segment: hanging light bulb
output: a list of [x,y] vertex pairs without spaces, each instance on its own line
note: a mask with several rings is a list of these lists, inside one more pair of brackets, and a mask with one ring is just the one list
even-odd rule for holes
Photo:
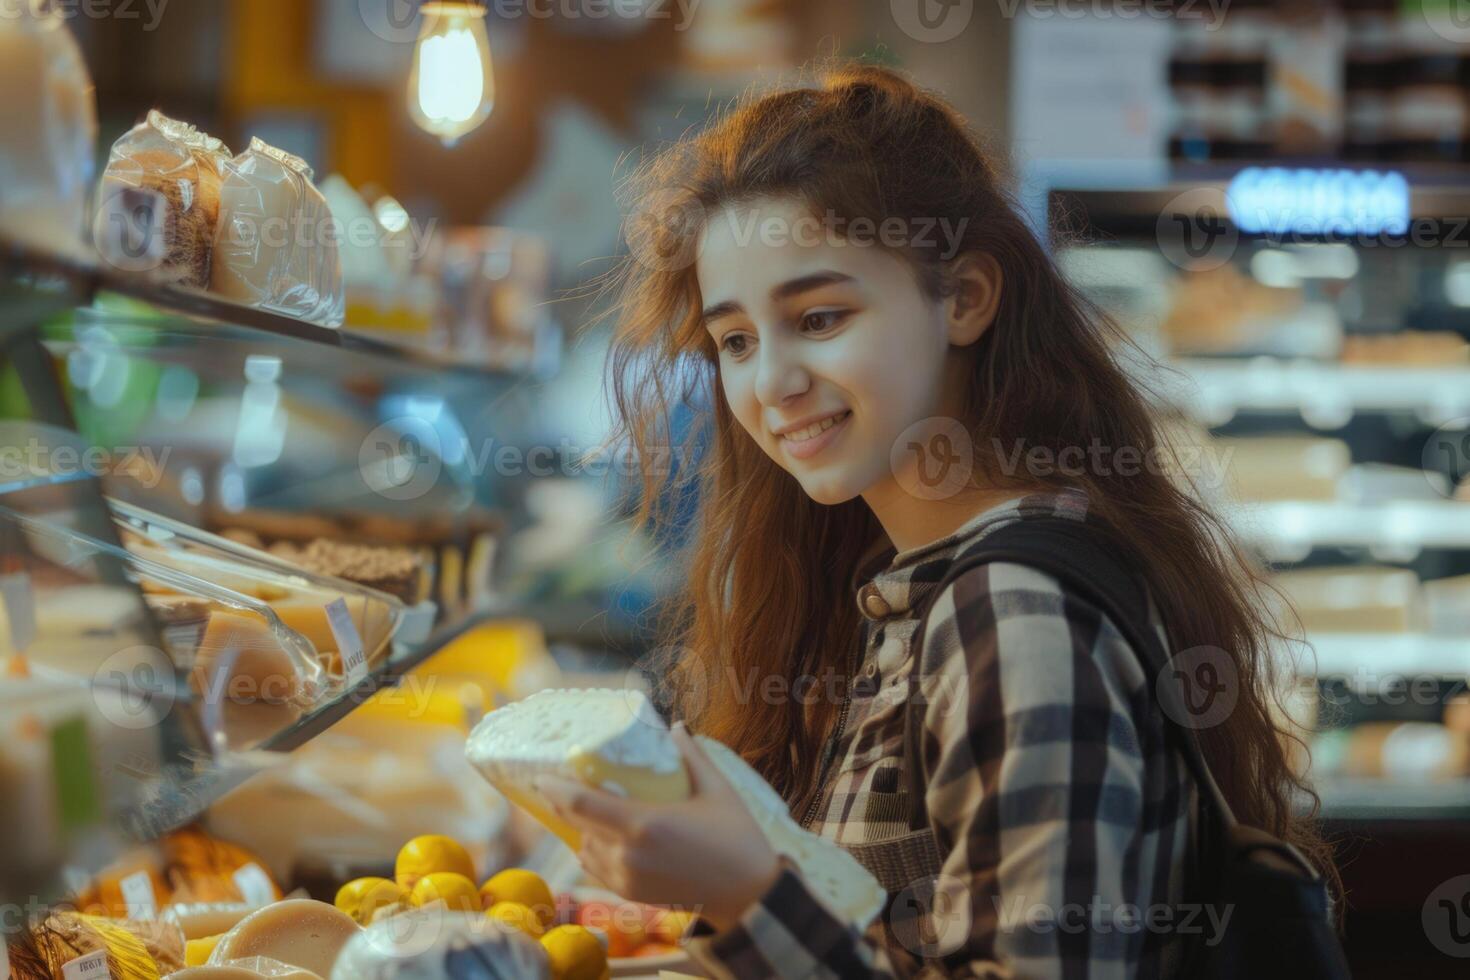
[[489,41],[484,20],[487,10],[482,3],[459,0],[426,0],[421,5],[423,20],[415,51],[408,91],[409,110],[416,124],[450,146],[483,123],[493,110],[494,88]]

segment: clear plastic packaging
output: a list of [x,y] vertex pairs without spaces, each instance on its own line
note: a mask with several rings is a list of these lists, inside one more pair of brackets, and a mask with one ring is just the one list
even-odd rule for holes
[[[365,677],[388,656],[404,607],[394,598],[354,584],[301,572],[267,555],[115,501],[114,517],[124,548],[54,524],[12,513],[24,533],[29,551],[64,570],[85,564],[95,555],[107,554],[142,593],[162,633],[167,656],[157,658],[172,663],[173,676],[159,678],[151,667],[147,672],[150,687],[168,703],[189,698],[216,751],[255,748]],[[104,670],[131,678],[141,672],[123,659],[114,641],[70,657],[33,657],[35,669],[89,678]]]
[[482,915],[430,907],[393,916],[370,925],[346,944],[335,961],[330,980],[464,980],[492,976],[516,977],[525,980],[550,980],[550,961],[541,945],[517,930]]
[[0,102],[0,233],[61,254],[77,254],[84,240],[87,198],[93,181],[98,127],[94,86],[77,45],[57,8],[32,3],[18,5],[0,20],[0,89],[5,93]]
[[331,326],[341,326],[345,304],[338,234],[328,202],[313,183],[313,170],[304,160],[254,138],[249,148],[227,164],[221,188],[219,224],[212,269],[212,291],[231,300]]
[[[305,641],[313,663],[325,671],[325,684],[334,691],[352,682],[353,664],[345,662],[341,648],[345,622],[333,623],[328,607],[341,601],[362,650],[361,672],[371,671],[388,656],[405,612],[403,603],[391,595],[351,582],[310,572],[272,555],[109,497],[108,503],[124,543],[131,554],[254,600],[287,629]],[[143,584],[151,608],[171,639],[188,639],[188,629],[196,629],[187,608],[169,608],[179,602],[167,596],[170,590],[145,579]]]
[[[153,109],[143,122],[118,139],[112,148],[99,191],[93,234],[103,258],[129,271],[153,273],[167,283],[201,289],[209,288],[214,238],[219,217],[221,181],[231,153],[221,141]],[[155,208],[151,218],[142,224],[159,249],[153,251],[146,242],[126,242],[124,225],[139,221],[135,213],[143,205]],[[135,196],[135,192],[146,192],[152,203]]]

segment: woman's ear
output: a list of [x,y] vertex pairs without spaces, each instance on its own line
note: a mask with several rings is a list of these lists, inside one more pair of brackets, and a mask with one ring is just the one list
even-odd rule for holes
[[993,323],[998,312],[1003,286],[1000,266],[993,256],[977,251],[960,255],[949,264],[948,273],[953,292],[946,298],[946,324],[949,343],[954,346],[967,346],[976,342]]

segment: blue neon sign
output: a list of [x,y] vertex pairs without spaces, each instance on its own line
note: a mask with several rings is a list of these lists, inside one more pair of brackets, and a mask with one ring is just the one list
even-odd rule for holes
[[1266,234],[1348,235],[1407,234],[1410,217],[1410,192],[1407,180],[1398,172],[1248,167],[1235,174],[1226,190],[1227,208],[1236,227],[1245,233]]

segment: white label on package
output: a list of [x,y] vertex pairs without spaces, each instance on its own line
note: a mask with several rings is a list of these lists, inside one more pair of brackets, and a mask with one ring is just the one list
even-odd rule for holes
[[367,666],[362,640],[347,608],[345,599],[339,597],[325,607],[330,628],[337,642],[348,684],[355,684],[367,677]]
[[235,871],[232,877],[245,903],[257,906],[270,905],[275,899],[275,893],[271,881],[260,866],[254,863],[249,863]]
[[35,638],[35,624],[34,599],[28,574],[21,572],[0,576],[0,593],[3,597],[9,625],[12,653],[24,653]]
[[98,950],[66,962],[61,969],[64,980],[111,980],[111,976],[107,963],[107,950]]
[[152,881],[147,871],[139,871],[125,877],[120,881],[120,887],[129,918],[138,919],[149,919],[157,917],[157,909]]

